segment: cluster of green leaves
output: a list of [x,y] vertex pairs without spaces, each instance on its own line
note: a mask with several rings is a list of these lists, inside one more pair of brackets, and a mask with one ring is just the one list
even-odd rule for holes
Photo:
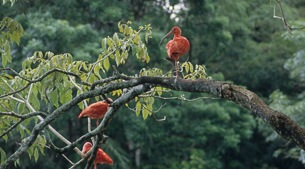
[[203,65],[195,65],[195,70],[193,64],[190,62],[185,62],[183,63],[182,63],[181,67],[184,68],[186,73],[189,73],[184,76],[185,79],[190,79],[207,78],[212,78],[208,76],[206,72],[206,67]]
[[146,45],[144,43],[141,39],[141,34],[144,29],[145,31],[145,41],[148,42],[148,38],[152,37],[151,33],[151,29],[150,25],[140,26],[138,31],[134,30],[130,25],[131,23],[130,21],[125,24],[121,24],[121,22],[118,23],[119,33],[114,33],[113,37],[108,37],[103,39],[101,45],[103,50],[99,56],[99,60],[104,63],[103,64],[104,67],[107,71],[109,68],[109,58],[114,60],[117,66],[122,65],[120,64],[125,64],[127,60],[130,53],[136,56],[136,58],[142,62],[147,63],[151,60],[148,54]]
[[0,23],[0,49],[2,64],[3,67],[7,67],[6,66],[9,61],[10,63],[12,62],[11,49],[11,43],[15,43],[14,42],[19,45],[20,41],[20,38],[23,36],[24,32],[23,27],[16,21],[11,18],[6,17],[2,19],[2,20]]
[[140,114],[141,111],[142,113],[142,115],[144,120],[147,119],[148,115],[152,115],[154,99],[153,97],[145,97],[143,98],[139,98],[139,99],[137,98],[135,99],[136,105],[135,111],[137,116],[141,115]]
[[[30,160],[32,157],[33,156],[36,162],[37,162],[37,161],[39,157],[39,152],[44,155],[45,155],[44,152],[44,148],[46,144],[46,138],[45,140],[44,136],[38,135],[38,136],[35,142],[37,143],[35,144],[28,149],[27,151],[29,155]],[[18,159],[16,162],[19,163]]]

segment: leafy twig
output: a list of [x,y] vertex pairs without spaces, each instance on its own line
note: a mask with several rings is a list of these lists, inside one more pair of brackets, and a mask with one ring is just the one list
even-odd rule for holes
[[12,112],[0,112],[0,115],[4,115],[11,116],[15,117],[20,118],[19,121],[18,121],[11,126],[5,131],[1,134],[0,133],[0,137],[2,137],[8,133],[16,127],[26,119],[34,116],[39,116],[37,115],[44,116],[45,118],[46,114],[47,113],[41,112],[34,112],[26,114],[23,114],[23,115]]
[[[33,80],[28,79],[23,77],[22,79],[23,79],[30,83],[28,83],[23,87],[19,89],[12,92],[7,93],[2,95],[0,95],[0,98],[4,98],[4,97],[18,93],[24,90],[29,87],[32,83],[35,83],[41,81],[46,77],[51,74],[55,72],[59,72],[64,74],[76,77],[80,79],[80,78],[77,74],[70,72],[69,72],[56,68],[53,69],[43,74],[39,77]],[[82,82],[84,81],[80,82],[85,85],[91,86],[90,85],[90,84],[86,82]],[[20,77],[22,77],[19,74],[17,75]]]

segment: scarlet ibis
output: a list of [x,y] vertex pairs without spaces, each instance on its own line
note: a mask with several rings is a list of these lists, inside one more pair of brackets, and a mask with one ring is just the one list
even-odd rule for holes
[[190,43],[186,37],[182,36],[181,35],[182,32],[180,28],[176,26],[172,28],[170,32],[163,37],[159,44],[160,46],[164,39],[172,34],[174,34],[174,38],[167,43],[166,46],[167,53],[170,59],[174,61],[175,61],[176,73],[176,77],[178,77],[178,66],[177,62],[181,56],[182,56],[188,52],[190,48]]
[[[97,119],[97,126],[98,124],[98,119],[100,119],[104,117],[106,113],[109,110],[110,104],[106,102],[108,101],[102,100],[104,101],[99,101],[90,105],[83,110],[79,115],[78,118],[87,117],[91,118],[92,119]],[[112,103],[112,99],[110,98],[107,99],[110,100]]]
[[[103,151],[103,150],[99,148],[96,154],[96,156],[94,162],[94,169],[97,169],[97,165],[98,163],[103,164],[108,164],[113,165],[113,161],[108,154]],[[86,154],[92,147],[92,143],[88,142],[87,142],[83,145],[82,152],[82,153]]]

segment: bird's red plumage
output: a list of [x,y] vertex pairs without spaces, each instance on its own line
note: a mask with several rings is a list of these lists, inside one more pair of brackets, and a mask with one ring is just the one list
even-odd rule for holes
[[171,34],[174,34],[174,38],[167,43],[166,46],[167,53],[169,58],[175,61],[176,73],[176,78],[178,75],[178,71],[177,66],[178,68],[177,62],[181,56],[182,56],[188,52],[190,48],[190,44],[187,38],[181,36],[181,29],[178,27],[176,26],[172,28],[172,29],[168,34],[163,37],[160,43],[161,44],[163,40]]
[[[100,164],[108,164],[112,165],[113,163],[113,161],[110,156],[101,149],[99,148],[96,155],[94,162],[94,169],[98,168],[97,167],[98,162]],[[83,146],[82,151],[82,153],[86,154],[92,147],[92,144],[90,142],[86,142]]]
[[78,117],[79,118],[84,117],[88,117],[92,119],[100,119],[104,117],[106,112],[108,111],[110,104],[105,101],[100,101],[95,103],[94,103],[90,105],[83,110]]
[[180,57],[187,53],[188,52],[190,48],[190,44],[188,40],[184,37],[182,36],[179,36],[175,37],[166,44],[167,53],[169,57],[170,58],[175,61],[178,61]]

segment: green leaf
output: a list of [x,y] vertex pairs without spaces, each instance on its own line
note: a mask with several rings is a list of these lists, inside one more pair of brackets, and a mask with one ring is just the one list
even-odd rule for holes
[[121,53],[121,57],[125,60],[129,59],[128,58],[128,52],[129,51],[125,50]]
[[34,154],[34,158],[36,162],[37,162],[39,155],[38,149],[36,148],[35,147]]
[[194,68],[192,63],[189,62],[190,70],[190,72],[194,72]]
[[128,36],[129,35],[131,34],[133,30],[131,30],[133,29],[127,26],[124,28],[124,35]]
[[117,46],[121,46],[121,42],[117,34],[118,33],[114,33],[113,38],[113,40]]
[[140,114],[141,108],[141,104],[139,100],[136,104],[136,116],[139,116]]
[[[21,138],[24,138],[24,130],[22,129],[25,128],[23,126],[21,127],[21,126],[18,129],[21,136]],[[22,127],[23,127],[23,128]]]
[[160,96],[162,95],[162,87],[156,87],[156,91],[159,97]]
[[118,67],[121,63],[121,56],[119,51],[117,50],[115,53],[115,58],[116,64]]
[[142,116],[145,121],[150,113],[146,108],[143,108],[142,112]]
[[150,60],[150,55],[149,57],[148,53],[146,53],[145,63],[148,63]]
[[124,31],[123,26],[122,27],[121,22],[119,22],[118,25],[119,31],[122,32]]
[[107,72],[109,70],[110,64],[109,59],[110,58],[106,57],[103,62],[103,65]]
[[133,43],[138,44],[139,44],[140,38],[138,34],[136,34],[133,40]]
[[103,38],[102,43],[102,48],[105,52],[107,49],[107,38]]
[[29,159],[31,160],[33,153],[33,146],[29,148],[28,147],[27,153],[28,151]]
[[112,54],[111,54],[108,56],[112,59],[115,59],[115,56]]
[[108,37],[107,39],[107,43],[110,48],[113,48],[114,47],[113,42],[113,40],[112,39]]
[[51,99],[52,104],[58,108],[59,107],[58,102],[58,94],[57,89],[54,89],[54,90],[50,92],[49,97],[50,101]]
[[[8,63],[8,59],[6,58],[9,56],[5,55],[2,55],[2,66],[5,67],[6,67],[7,63]],[[6,53],[6,52],[5,51],[5,53]]]
[[0,164],[2,165],[4,162],[6,158],[6,154],[2,148],[0,146]]
[[65,89],[62,91],[60,91],[59,95],[60,93],[60,101],[63,105],[64,104],[68,102],[72,99],[72,90],[70,89]]
[[20,159],[18,157],[18,159],[14,161],[14,165],[15,167],[20,166]]
[[79,102],[78,105],[81,110],[83,110],[85,108],[84,103],[85,102]]
[[115,95],[120,96],[121,96],[122,92],[122,89],[120,89],[112,91],[112,95],[115,96]]
[[39,110],[40,108],[40,100],[38,99],[38,95],[34,93],[36,91],[33,91],[30,95],[30,99],[29,100],[31,104],[34,108],[35,110]]
[[88,77],[88,82],[91,83],[92,83],[97,80],[96,76],[94,74],[90,74],[89,79]]
[[95,75],[99,75],[100,74],[99,70],[100,72],[100,67],[96,65],[94,68],[94,73]]
[[182,67],[186,67],[185,68],[186,73],[188,73],[190,69],[189,64],[188,63],[184,63],[183,62]]
[[9,136],[5,135],[1,137],[7,142],[8,141],[8,137]]

